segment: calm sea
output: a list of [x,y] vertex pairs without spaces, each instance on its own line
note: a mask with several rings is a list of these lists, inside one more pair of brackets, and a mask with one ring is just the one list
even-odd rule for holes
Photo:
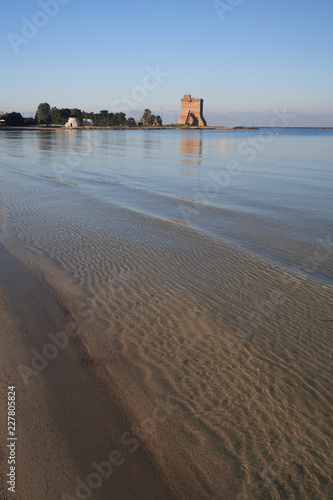
[[[333,130],[285,128],[272,130],[244,131],[197,130],[191,131],[140,131],[2,132],[0,136],[1,189],[23,199],[28,188],[34,185],[44,193],[48,192],[60,202],[63,195],[67,204],[70,192],[85,199],[84,209],[98,200],[107,207],[115,206],[163,219],[171,219],[185,224],[189,227],[212,235],[222,240],[231,242],[283,265],[311,272],[313,276],[332,282],[333,270],[328,261],[317,260],[314,264],[309,261],[324,241],[332,246],[333,186]],[[59,187],[60,183],[71,185],[71,190]],[[44,208],[46,212],[53,209],[46,204]],[[8,201],[7,210],[12,209]]]
[[[241,131],[202,130],[103,131],[0,131],[0,236],[6,248],[47,281],[78,324],[83,347],[124,408],[132,430],[151,420],[157,402],[167,398],[172,406],[167,418],[145,437],[144,446],[182,499],[223,500],[285,499],[320,500],[331,498],[332,425],[333,216],[333,130],[289,129]],[[51,342],[45,331],[45,344]]]

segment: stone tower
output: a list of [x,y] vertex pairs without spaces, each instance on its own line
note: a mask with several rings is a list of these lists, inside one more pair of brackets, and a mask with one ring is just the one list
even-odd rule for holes
[[203,116],[203,99],[196,99],[191,97],[191,93],[183,96],[185,97],[181,99],[181,115],[178,124],[183,125],[188,125],[205,127],[207,125],[206,121]]

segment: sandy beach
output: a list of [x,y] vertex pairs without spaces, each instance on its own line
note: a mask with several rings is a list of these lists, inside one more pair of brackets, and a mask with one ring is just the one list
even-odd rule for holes
[[[273,498],[285,489],[287,498],[329,498],[329,477],[330,449],[325,444],[325,433],[329,433],[329,416],[332,403],[327,375],[330,364],[329,317],[326,306],[328,296],[314,284],[313,290],[301,282],[269,270],[270,279],[281,292],[265,302],[265,288],[257,298],[274,310],[275,335],[266,338],[264,324],[252,335],[225,336],[221,344],[210,337],[210,318],[205,314],[190,316],[188,325],[194,337],[174,359],[166,346],[165,368],[156,372],[160,349],[151,338],[144,349],[151,354],[134,367],[127,355],[114,351],[111,359],[97,353],[88,335],[87,323],[65,308],[49,286],[1,248],[2,371],[4,386],[15,385],[17,393],[17,496],[28,500],[55,498],[99,498],[145,499],[240,498]],[[159,397],[155,387],[157,375],[163,387],[172,386],[172,399]],[[189,360],[197,343],[201,346],[201,354],[192,368],[182,359],[187,350]],[[316,324],[317,353],[309,356],[306,352],[313,330],[310,324]],[[313,377],[313,355],[318,356],[321,369],[320,381]],[[261,474],[251,475],[251,450],[257,450],[256,467]],[[156,371],[150,395],[141,381],[149,379],[151,370]],[[255,270],[263,283],[269,272],[263,267]],[[317,454],[324,451],[319,474],[316,470]],[[55,337],[67,347],[54,349]],[[295,289],[300,293],[296,303],[292,297]],[[67,332],[67,337],[62,334],[50,337],[51,332]],[[239,273],[245,272],[242,263],[238,262]],[[197,373],[190,376],[190,386],[187,379],[193,368]],[[6,450],[3,446],[0,453],[6,458]],[[231,331],[226,315],[226,331]],[[214,366],[219,378],[213,379]],[[213,364],[209,359],[215,349]],[[223,476],[217,476],[219,469],[224,471]],[[247,435],[250,447],[243,440]],[[241,461],[247,466],[242,472]],[[169,363],[170,373],[164,371]],[[278,327],[284,324],[285,333]],[[200,336],[204,330],[208,338]],[[215,451],[214,443],[221,443]],[[185,370],[181,376],[181,364]]]
[[[162,471],[156,469],[149,452],[141,439],[137,450],[133,454],[131,446],[122,446],[119,437],[128,432],[133,422],[128,421],[117,399],[99,377],[77,337],[63,351],[59,351],[56,362],[39,371],[33,369],[31,364],[34,358],[31,351],[40,353],[50,339],[45,335],[50,332],[63,332],[67,325],[73,325],[73,320],[59,302],[51,290],[5,251],[1,245],[0,252],[1,361],[1,401],[7,400],[7,386],[15,386],[17,399],[17,465],[16,498],[29,500],[59,498],[80,498],[79,492],[87,498],[93,494],[93,498],[177,498],[174,491],[168,487]],[[1,499],[11,498],[3,471],[1,485]],[[0,450],[2,463],[7,463],[8,450],[2,441]],[[6,407],[1,404],[1,422],[5,422],[7,416]],[[162,419],[167,412],[162,405],[158,416]],[[90,474],[96,474],[100,476],[91,476],[92,489],[86,482]],[[42,364],[37,362],[33,367],[41,368]],[[92,464],[103,464],[100,469]],[[7,435],[3,425],[2,434]]]

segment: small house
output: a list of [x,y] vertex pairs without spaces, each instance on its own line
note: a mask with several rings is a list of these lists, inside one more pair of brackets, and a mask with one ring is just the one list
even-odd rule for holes
[[81,126],[80,122],[77,118],[71,117],[70,117],[65,125],[65,127],[74,128],[80,127]]

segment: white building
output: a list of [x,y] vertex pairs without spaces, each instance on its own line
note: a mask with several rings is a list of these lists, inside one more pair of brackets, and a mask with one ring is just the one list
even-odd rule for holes
[[94,124],[92,119],[90,119],[86,118],[88,119],[83,119],[83,126],[92,127],[94,127]]
[[65,127],[74,128],[80,127],[81,126],[80,121],[76,118],[70,117],[65,125]]

